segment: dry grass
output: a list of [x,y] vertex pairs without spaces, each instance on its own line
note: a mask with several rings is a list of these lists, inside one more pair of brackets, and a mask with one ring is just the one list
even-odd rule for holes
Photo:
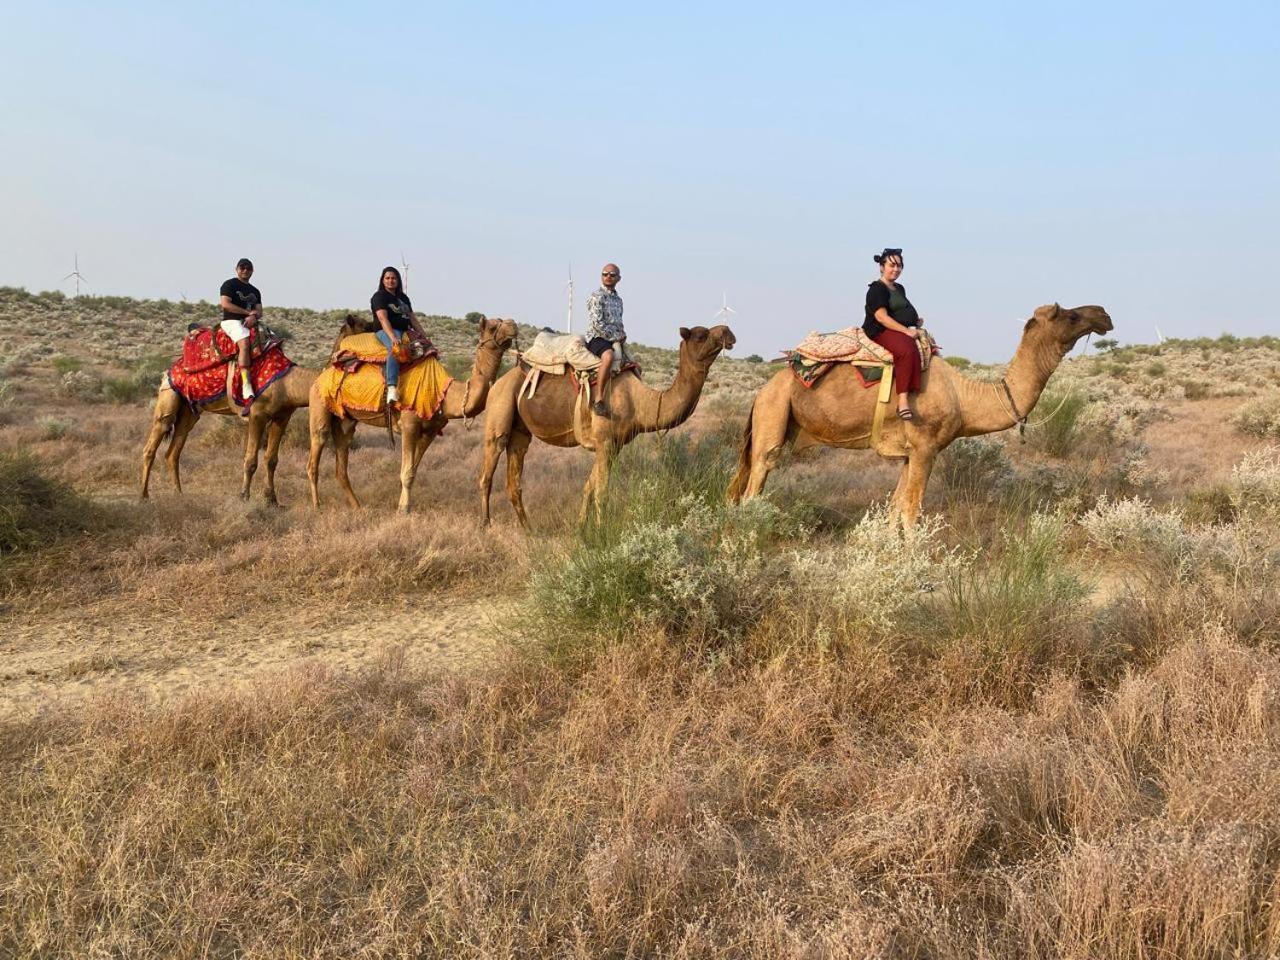
[[[110,378],[126,378],[210,306],[75,300],[3,290],[0,454],[21,465],[22,491],[0,503],[93,517],[43,541],[26,533],[4,549],[0,609],[11,643],[64,644],[58,626],[74,617],[99,624],[106,642],[71,650],[48,674],[100,695],[0,721],[0,955],[171,957],[527,956],[1256,958],[1280,954],[1280,780],[1280,451],[1230,430],[1230,415],[1269,374],[1274,342],[1127,348],[1066,364],[1055,386],[1089,398],[1032,443],[970,440],[944,455],[926,508],[939,513],[907,542],[889,535],[876,502],[892,487],[893,469],[864,454],[815,450],[775,473],[770,502],[730,511],[719,500],[749,395],[771,372],[768,364],[719,360],[699,413],[676,435],[637,440],[619,462],[609,522],[580,533],[573,519],[588,457],[535,444],[525,474],[533,536],[518,531],[499,492],[491,529],[476,521],[480,431],[451,427],[423,461],[411,517],[394,516],[398,464],[376,431],[362,431],[351,472],[367,508],[342,508],[325,460],[322,512],[305,507],[304,423],[294,423],[279,469],[283,510],[239,501],[239,425],[216,417],[198,425],[184,457],[185,497],[157,476],[151,504],[133,499],[147,411],[142,401],[107,403]],[[372,667],[339,669],[320,656],[228,686],[209,685],[198,672],[237,657],[239,632],[265,623],[282,645],[293,621],[320,608],[359,611],[370,643],[401,605],[426,618],[455,601],[479,608],[528,601],[527,616],[484,626],[505,641],[483,667],[454,671],[396,646]],[[106,682],[159,660],[196,670],[194,693],[147,696]],[[202,623],[214,641],[149,647],[110,625],[127,614],[128,625]],[[1179,423],[1226,430],[1224,464],[1208,468],[1175,444]],[[1239,348],[1239,381],[1188,399],[1207,350]],[[287,312],[299,359],[327,349],[335,316]],[[427,328],[454,353],[470,352],[466,323],[431,317]],[[61,337],[56,356],[23,338],[35,314]],[[671,352],[639,348],[654,383],[670,378]]]

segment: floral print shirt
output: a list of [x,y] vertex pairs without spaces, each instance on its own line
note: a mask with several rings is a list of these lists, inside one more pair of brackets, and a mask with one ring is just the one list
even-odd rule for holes
[[612,342],[623,340],[625,336],[623,325],[623,300],[617,293],[602,286],[589,297],[587,303],[588,324],[585,336],[587,341],[597,338],[603,338]]

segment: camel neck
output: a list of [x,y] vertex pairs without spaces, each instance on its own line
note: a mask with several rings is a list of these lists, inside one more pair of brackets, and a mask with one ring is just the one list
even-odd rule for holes
[[962,435],[973,436],[1005,430],[1017,425],[1017,414],[1026,417],[1037,402],[1048,380],[1066,354],[1060,345],[1029,333],[1024,336],[1003,377],[1003,382],[983,383],[958,375],[963,417]]
[[710,368],[710,362],[694,361],[682,351],[678,364],[674,381],[667,389],[660,391],[645,388],[642,403],[637,405],[637,425],[645,432],[671,429],[685,422],[695,409]]

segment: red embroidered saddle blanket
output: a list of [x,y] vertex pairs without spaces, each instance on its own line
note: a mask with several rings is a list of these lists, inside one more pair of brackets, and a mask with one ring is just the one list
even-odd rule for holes
[[[183,353],[169,369],[167,375],[170,386],[190,404],[196,406],[206,405],[224,397],[227,389],[228,365],[235,364],[236,346],[220,328],[196,327],[189,332],[183,342]],[[294,364],[284,355],[280,338],[271,338],[260,341],[256,330],[251,345],[250,377],[257,399],[265,389],[289,371]],[[236,406],[246,406],[239,376],[233,376],[233,393],[231,400]]]

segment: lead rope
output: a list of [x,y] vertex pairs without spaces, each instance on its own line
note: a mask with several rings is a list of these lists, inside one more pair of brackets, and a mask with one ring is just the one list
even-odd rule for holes
[[[1054,410],[1035,423],[1029,423],[1029,417],[1020,415],[1013,400],[1011,392],[1006,381],[1002,376],[1000,383],[1009,401],[1006,409],[1019,425],[1020,442],[1025,444],[1025,431],[1027,426],[1038,427],[1048,423],[1060,411],[1067,401],[1075,396],[1075,391],[1074,387],[1068,390]],[[1086,336],[1086,355],[1088,344],[1092,336],[1092,330]]]

